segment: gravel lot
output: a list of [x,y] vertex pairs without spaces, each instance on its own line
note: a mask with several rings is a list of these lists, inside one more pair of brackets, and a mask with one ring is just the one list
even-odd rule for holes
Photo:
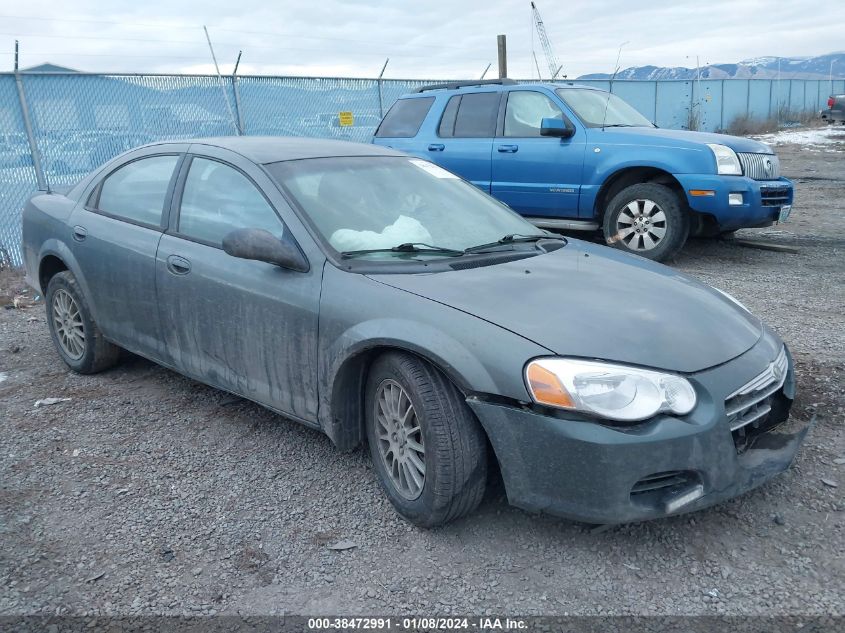
[[[818,421],[793,467],[771,483],[746,496],[696,514],[595,532],[585,525],[526,513],[507,506],[501,486],[493,486],[477,514],[444,528],[423,532],[400,520],[378,488],[365,451],[339,455],[326,437],[243,401],[136,358],[96,377],[71,374],[53,352],[41,303],[0,312],[0,614],[395,614],[501,613],[536,614],[845,614],[845,432],[845,337],[845,201],[845,132],[840,142],[810,149],[787,145],[779,148],[785,173],[797,181],[797,203],[788,224],[739,234],[800,249],[798,254],[751,249],[730,241],[693,241],[673,265],[731,293],[778,330],[796,356],[800,392],[793,413],[801,419],[816,415]],[[0,280],[0,305],[10,303],[21,278],[7,275]],[[35,408],[36,400],[52,396],[71,400]],[[343,552],[329,549],[341,540],[356,546]]]

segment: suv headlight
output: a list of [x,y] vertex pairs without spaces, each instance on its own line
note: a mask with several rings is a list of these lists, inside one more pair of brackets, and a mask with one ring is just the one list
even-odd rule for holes
[[724,145],[716,144],[707,144],[713,153],[716,161],[717,169],[717,173],[721,175],[742,175],[742,168],[737,155],[732,149]]
[[680,415],[688,414],[696,405],[696,394],[690,383],[684,378],[677,375],[602,362],[563,358],[539,358],[528,363],[525,370],[526,385],[531,396],[536,403],[547,406],[584,412],[612,420],[631,422],[647,419],[661,412],[668,412]]

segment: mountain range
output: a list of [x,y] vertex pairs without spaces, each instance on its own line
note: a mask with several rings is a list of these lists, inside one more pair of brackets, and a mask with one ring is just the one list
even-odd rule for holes
[[[742,61],[737,63],[707,64],[699,68],[646,66],[630,67],[616,73],[616,79],[625,80],[658,80],[675,79],[686,80],[699,78],[704,79],[764,79],[780,77],[784,79],[828,79],[832,70],[833,78],[845,77],[845,51],[810,57],[761,57]],[[611,73],[593,73],[580,76],[579,79],[610,79]]]

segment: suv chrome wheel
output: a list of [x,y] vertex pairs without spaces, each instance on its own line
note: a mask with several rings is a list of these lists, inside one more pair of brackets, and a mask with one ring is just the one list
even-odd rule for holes
[[379,384],[374,402],[374,414],[377,424],[376,433],[379,453],[392,483],[399,494],[406,499],[411,500],[417,499],[421,494],[425,483],[425,450],[423,436],[415,410],[410,398],[402,386],[394,380],[388,379]]
[[616,226],[618,238],[630,249],[634,251],[646,251],[656,248],[666,234],[666,215],[662,209],[656,202],[646,199],[639,199],[629,202],[621,211],[617,219]]
[[79,360],[85,353],[85,334],[83,322],[79,307],[72,295],[63,289],[59,289],[53,294],[52,309],[52,316],[58,341],[63,351],[71,360]]

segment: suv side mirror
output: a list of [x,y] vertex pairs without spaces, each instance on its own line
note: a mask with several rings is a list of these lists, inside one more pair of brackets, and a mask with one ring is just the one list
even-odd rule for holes
[[224,236],[222,243],[223,250],[229,255],[238,258],[261,261],[299,272],[306,272],[310,269],[308,262],[295,245],[277,238],[268,231],[261,229],[246,228],[233,231]]
[[575,133],[575,129],[564,121],[557,118],[544,118],[541,120],[540,135],[543,136],[565,138],[571,138]]

